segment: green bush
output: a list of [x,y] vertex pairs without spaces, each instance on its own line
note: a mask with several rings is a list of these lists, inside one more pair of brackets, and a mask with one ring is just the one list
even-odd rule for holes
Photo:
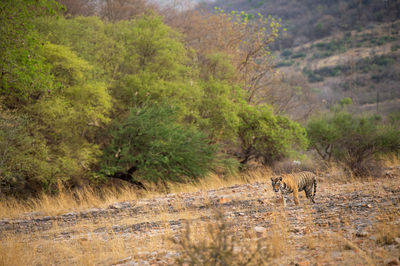
[[290,60],[291,61],[281,61],[275,64],[275,66],[279,68],[280,67],[285,67],[292,66],[294,62]]
[[47,187],[51,180],[54,169],[49,159],[49,151],[45,144],[45,139],[34,131],[34,124],[26,117],[21,117],[16,115],[11,112],[0,111],[0,152],[1,156],[0,161],[0,193],[7,195],[21,195],[27,193],[35,193],[40,192],[43,188]]
[[282,51],[281,56],[286,57],[288,57],[292,55],[293,54],[293,50],[291,49],[286,49]]
[[333,55],[333,52],[329,51],[324,51],[322,52],[317,52],[313,53],[312,59],[318,59],[328,57]]
[[306,148],[308,143],[305,130],[297,123],[288,119],[287,117],[274,115],[271,108],[268,106],[263,105],[261,106],[248,106],[240,113],[241,123],[239,127],[239,137],[243,154],[241,163],[244,164],[252,158],[261,159],[264,164],[270,165],[274,162],[288,156],[297,154],[295,152]]
[[308,81],[312,83],[320,82],[324,80],[324,77],[319,74],[312,72],[308,74]]
[[369,160],[376,158],[377,155],[396,152],[398,153],[400,149],[400,131],[392,126],[381,124],[376,116],[364,117],[356,117],[350,114],[342,112],[335,112],[334,116],[317,118],[310,121],[307,126],[307,133],[310,140],[310,147],[316,151],[326,162],[335,161],[342,164],[356,175],[362,175],[367,174],[367,164]]
[[343,74],[341,73],[345,73],[348,71],[349,67],[345,66],[338,66],[334,67],[324,67],[317,70],[313,71],[312,75],[318,75],[322,77],[333,77]]
[[193,180],[203,177],[212,169],[216,153],[216,146],[210,144],[206,136],[194,128],[188,126],[184,126],[176,122],[177,109],[165,106],[159,107],[151,106],[153,107],[132,108],[127,119],[113,129],[111,133],[112,139],[111,144],[104,150],[103,165],[102,172],[106,175],[112,175],[118,172],[127,173],[129,169],[137,169],[137,178],[154,182],[160,182],[171,181],[182,182],[189,179]]
[[294,59],[299,58],[303,59],[308,55],[304,52],[299,52],[297,53],[292,55],[293,60]]
[[344,37],[346,38],[339,40],[333,40],[329,42],[324,42],[316,44],[316,48],[317,46],[318,50],[322,50],[327,51],[333,53],[342,52],[346,52],[345,41],[349,41],[349,38]]

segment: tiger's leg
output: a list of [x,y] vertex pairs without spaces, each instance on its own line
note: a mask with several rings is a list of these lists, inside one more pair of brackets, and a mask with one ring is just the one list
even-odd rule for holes
[[311,202],[314,203],[315,203],[313,194],[312,193],[313,185],[310,186],[305,188],[305,193],[307,198],[310,199]]
[[286,195],[285,195],[282,193],[281,193],[284,206],[285,208],[286,206]]
[[294,189],[293,190],[294,200],[296,205],[299,205],[298,193],[298,189],[296,188]]

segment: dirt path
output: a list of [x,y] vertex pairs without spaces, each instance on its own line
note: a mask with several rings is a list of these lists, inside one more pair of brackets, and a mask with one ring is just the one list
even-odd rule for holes
[[[277,195],[273,193],[269,183],[257,183],[234,186],[213,190],[188,193],[170,194],[166,196],[129,202],[116,203],[104,209],[92,209],[78,213],[72,212],[57,216],[36,217],[32,215],[22,219],[0,219],[0,231],[2,236],[13,234],[23,237],[28,235],[57,242],[66,242],[74,240],[87,241],[95,236],[105,238],[114,237],[135,242],[155,240],[163,241],[167,238],[180,237],[184,234],[187,224],[197,227],[215,222],[215,213],[223,213],[223,220],[243,236],[269,239],[277,223],[284,225],[279,233],[280,240],[285,246],[284,251],[272,258],[270,262],[284,265],[295,263],[330,265],[342,264],[384,264],[389,261],[398,262],[400,253],[400,236],[397,231],[400,226],[400,181],[398,177],[365,182],[354,182],[346,184],[324,183],[319,184],[315,204],[309,204],[303,196],[300,206],[295,206],[292,200],[284,209]],[[175,245],[158,243],[154,251],[144,247],[135,247],[136,253],[124,258],[105,260],[99,263],[106,265],[112,264],[129,265],[172,264],[181,251],[174,250]]]

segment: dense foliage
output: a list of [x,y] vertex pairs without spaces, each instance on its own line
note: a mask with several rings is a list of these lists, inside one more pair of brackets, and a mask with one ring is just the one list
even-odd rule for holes
[[107,175],[113,175],[118,172],[126,172],[130,169],[137,169],[135,175],[139,179],[157,182],[170,180],[183,182],[185,178],[196,179],[202,177],[212,168],[216,150],[215,146],[210,144],[205,134],[199,132],[196,128],[184,126],[176,121],[177,110],[166,106],[156,107],[132,108],[127,119],[120,124],[111,132],[112,138],[112,142],[105,151],[103,163],[103,172]]
[[[212,15],[213,20],[221,22],[221,29],[212,33],[216,36],[223,32],[220,45],[214,44],[214,49],[206,49],[211,36],[199,39],[196,44],[188,42],[186,37],[196,33],[195,29],[180,33],[164,23],[161,17],[152,12],[135,13],[123,18],[111,16],[112,6],[103,6],[105,17],[64,17],[58,13],[59,7],[54,1],[1,1],[0,68],[0,191],[6,194],[24,194],[56,191],[60,182],[68,186],[76,186],[93,182],[100,182],[119,173],[127,174],[132,180],[155,182],[197,180],[216,168],[221,169],[221,163],[235,159],[243,163],[251,158],[262,158],[265,164],[293,154],[306,146],[307,141],[300,125],[283,116],[276,116],[270,107],[255,104],[260,89],[266,84],[265,78],[272,71],[267,46],[277,37],[279,22],[261,17],[249,23],[247,14],[241,13],[228,15],[220,11]],[[204,17],[199,17],[202,23],[208,23]]]
[[345,112],[336,112],[333,116],[314,119],[308,122],[307,130],[310,141],[310,147],[314,149],[319,154],[321,158],[329,162],[333,160],[343,164],[350,170],[357,175],[361,175],[366,174],[367,168],[366,164],[377,155],[391,153],[398,153],[400,150],[400,131],[393,125],[383,125],[376,116],[362,117],[357,117]]

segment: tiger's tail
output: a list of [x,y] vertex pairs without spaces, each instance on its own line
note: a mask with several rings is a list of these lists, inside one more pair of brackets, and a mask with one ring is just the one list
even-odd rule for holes
[[314,180],[314,190],[313,197],[315,197],[317,185],[317,178],[315,175]]

